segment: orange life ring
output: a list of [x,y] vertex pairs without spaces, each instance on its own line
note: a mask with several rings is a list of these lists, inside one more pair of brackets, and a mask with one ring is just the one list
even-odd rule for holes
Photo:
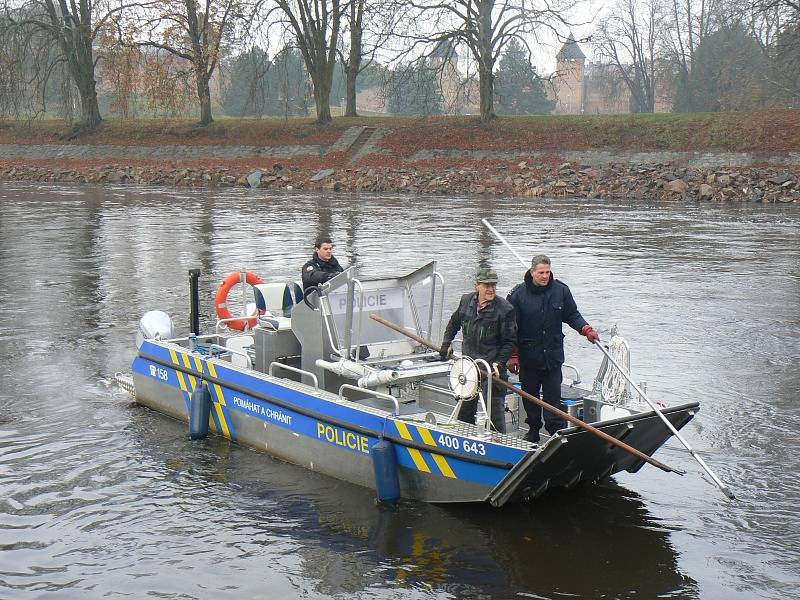
[[[229,291],[237,284],[241,283],[241,272],[233,272],[223,280],[216,292],[215,299],[215,306],[217,315],[221,319],[228,319],[234,316],[229,309],[227,305],[227,299]],[[225,323],[229,328],[241,331],[245,329],[246,324],[250,329],[256,325],[255,313],[253,313],[252,318],[230,321]],[[263,283],[263,279],[251,272],[246,272],[246,283],[253,286]]]

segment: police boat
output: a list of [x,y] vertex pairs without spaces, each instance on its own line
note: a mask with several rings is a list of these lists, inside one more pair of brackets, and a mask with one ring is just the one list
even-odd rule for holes
[[[664,419],[678,430],[699,410],[697,401],[656,410],[645,404],[616,373],[618,369],[605,359],[591,386],[582,386],[578,369],[564,365],[570,377],[562,392],[572,425],[534,444],[523,439],[526,430],[518,394],[507,395],[506,435],[493,431],[487,418],[492,397],[482,397],[480,381],[490,366],[462,355],[444,362],[432,348],[441,337],[445,284],[433,261],[402,277],[359,278],[356,265],[304,295],[295,282],[263,281],[251,273],[233,274],[223,282],[217,295],[217,312],[220,317],[213,334],[199,334],[197,271],[190,272],[193,290],[189,336],[177,337],[171,317],[162,311],[150,311],[140,319],[132,378],[118,377],[134,394],[138,404],[188,423],[189,436],[200,439],[211,433],[330,476],[376,490],[378,501],[393,502],[400,498],[436,503],[484,502],[496,506],[533,499],[551,490],[599,481],[621,471],[637,472],[646,462],[665,467],[650,457],[673,434]],[[232,315],[226,292],[237,285],[253,295],[253,304]],[[460,401],[480,396],[476,425],[455,420]],[[616,336],[610,341],[618,364],[628,359],[628,346]]]

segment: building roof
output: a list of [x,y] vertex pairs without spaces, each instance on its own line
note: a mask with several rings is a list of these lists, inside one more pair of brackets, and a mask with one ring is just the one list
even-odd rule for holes
[[571,31],[566,41],[556,56],[556,60],[573,60],[577,59],[584,60],[585,56],[581,50]]
[[438,42],[431,55],[432,58],[439,58],[445,60],[449,60],[453,62],[457,62],[459,58],[455,48],[450,39],[446,39]]

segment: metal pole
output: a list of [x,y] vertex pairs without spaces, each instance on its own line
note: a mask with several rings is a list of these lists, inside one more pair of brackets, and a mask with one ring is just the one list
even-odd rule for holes
[[489,223],[487,219],[482,219],[482,223],[497,237],[520,262],[525,268],[529,268],[528,263],[516,252],[499,232]]
[[734,495],[727,486],[723,483],[689,444],[679,433],[673,425],[649,398],[643,390],[636,384],[632,378],[602,345],[598,340],[592,343],[599,348],[607,358],[618,370],[633,387],[638,393],[661,419],[672,433],[695,459],[706,472],[725,495],[730,499],[735,499]]
[[[599,348],[609,360],[632,385],[635,389],[667,426],[673,434],[680,441],[690,454],[701,466],[725,495],[730,499],[735,499],[734,494],[730,490],[711,470],[703,460],[678,432],[675,428],[651,400],[647,396],[644,392],[633,380],[602,345],[598,340],[592,343]],[[523,265],[527,268],[527,264],[502,236],[486,219],[482,219],[482,223],[502,242]]]
[[199,277],[201,272],[200,269],[191,269],[188,271],[190,279],[190,333],[200,335],[199,314],[200,310],[199,297],[199,289],[198,285]]
[[242,298],[242,315],[246,318],[242,321],[244,325],[242,329],[244,331],[248,329],[249,321],[246,317],[248,316],[247,305],[247,297],[246,293],[247,279],[247,272],[244,270],[240,270],[240,278]]

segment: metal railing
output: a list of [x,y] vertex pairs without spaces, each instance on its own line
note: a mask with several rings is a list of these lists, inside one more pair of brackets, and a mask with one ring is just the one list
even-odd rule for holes
[[394,405],[395,408],[394,415],[398,415],[400,412],[399,402],[396,398],[390,395],[365,388],[361,388],[350,384],[343,384],[339,389],[339,396],[341,401],[346,399],[343,392],[346,389],[368,394],[369,394],[378,398],[391,401]]
[[253,370],[253,363],[252,359],[248,353],[244,351],[236,350],[217,344],[207,344],[206,348],[217,349],[223,352],[230,353],[235,355],[244,357],[247,362],[247,368]]
[[312,379],[314,387],[317,388],[319,387],[318,382],[318,378],[314,373],[295,367],[282,363],[276,362],[272,362],[269,367],[269,375],[274,377],[273,368],[277,367],[303,375],[310,377]]
[[573,365],[566,363],[562,363],[562,369],[568,369],[572,370],[575,374],[575,376],[572,381],[572,386],[579,385],[582,381],[581,373],[577,367]]
[[221,333],[222,331],[220,327],[224,324],[235,321],[239,321],[241,320],[245,322],[243,331],[248,331],[253,329],[249,326],[249,322],[251,319],[256,321],[257,324],[258,320],[258,309],[254,313],[246,316],[238,316],[221,319],[217,320],[215,330],[217,333]]

